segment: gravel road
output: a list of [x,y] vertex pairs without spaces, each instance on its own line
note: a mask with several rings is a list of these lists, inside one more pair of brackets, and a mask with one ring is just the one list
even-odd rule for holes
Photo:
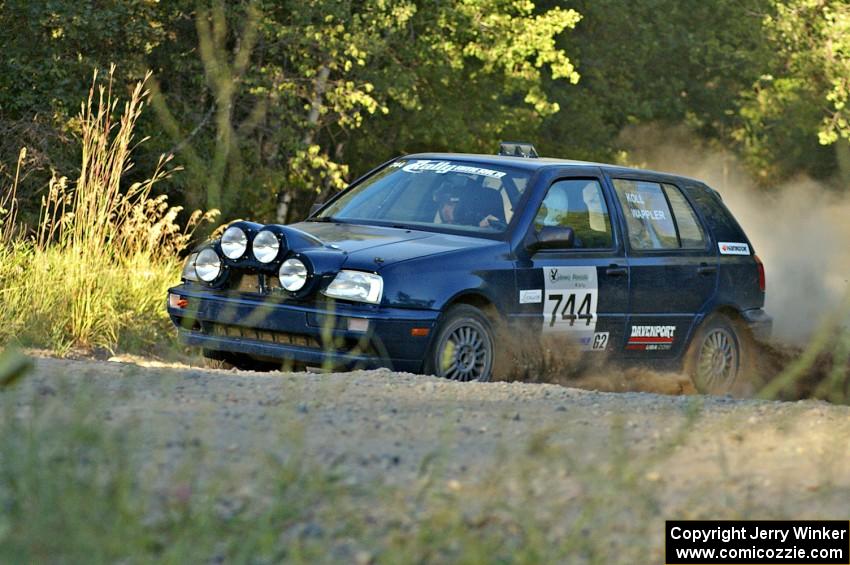
[[[137,453],[140,463],[167,472],[189,445],[206,446],[205,470],[214,473],[221,468],[251,474],[264,463],[257,454],[289,449],[295,436],[305,456],[338,470],[352,483],[376,481],[403,487],[413,482],[429,462],[438,461],[451,486],[474,484],[498,470],[520,469],[531,461],[547,479],[552,492],[569,496],[570,477],[581,469],[602,475],[618,462],[615,446],[621,437],[629,461],[647,461],[635,483],[654,486],[662,511],[681,516],[698,515],[699,500],[711,499],[711,508],[728,508],[728,517],[740,517],[743,508],[802,517],[845,519],[850,499],[850,408],[816,401],[781,402],[643,393],[606,393],[542,384],[504,383],[460,384],[427,377],[376,370],[340,374],[258,373],[174,367],[142,367],[128,363],[37,359],[35,372],[16,391],[19,412],[26,413],[40,396],[61,399],[82,393],[97,399],[96,417],[111,426],[130,422],[142,441]],[[561,458],[539,456],[541,441],[561,449],[571,457],[569,470]]]

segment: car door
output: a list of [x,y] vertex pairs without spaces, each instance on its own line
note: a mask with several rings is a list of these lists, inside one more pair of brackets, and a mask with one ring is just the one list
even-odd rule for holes
[[613,195],[607,192],[601,177],[584,176],[580,177],[560,177],[551,182],[534,217],[532,230],[537,231],[546,226],[571,227],[575,235],[574,247],[537,250],[518,266],[517,275],[520,309],[528,322],[541,330],[544,334],[571,341],[583,350],[600,352],[620,350],[623,343],[628,302],[629,274],[622,243],[609,212],[614,204]]
[[612,184],[624,217],[626,232],[625,242],[631,281],[625,352],[626,357],[655,358],[675,357],[680,354],[697,317],[712,298],[717,288],[717,254],[701,221],[679,187],[666,179],[644,178],[612,178]]

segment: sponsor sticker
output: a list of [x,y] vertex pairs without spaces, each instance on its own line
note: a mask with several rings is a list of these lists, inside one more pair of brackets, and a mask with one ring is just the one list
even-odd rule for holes
[[543,293],[542,289],[535,289],[531,290],[520,290],[519,297],[519,304],[534,304],[541,303],[543,298]]
[[592,342],[590,345],[590,349],[593,351],[602,351],[606,350],[609,340],[609,332],[598,332],[594,334]]
[[609,332],[596,332],[591,336],[583,337],[578,340],[578,342],[581,351],[606,351],[609,341]]
[[721,254],[726,255],[750,255],[750,249],[748,244],[736,242],[718,242],[718,247]]
[[666,325],[652,326],[632,326],[630,335],[626,345],[626,350],[657,351],[671,350],[675,337],[676,326]]
[[504,177],[507,173],[470,165],[459,164],[446,161],[420,160],[413,160],[411,161],[397,161],[390,166],[393,168],[400,168],[404,171],[414,173],[427,171],[439,174],[452,173],[460,173],[477,175],[497,179]]
[[[543,332],[568,336],[584,348],[592,347],[596,336],[598,297],[597,271],[595,267],[544,267]],[[603,343],[607,348],[607,337]]]

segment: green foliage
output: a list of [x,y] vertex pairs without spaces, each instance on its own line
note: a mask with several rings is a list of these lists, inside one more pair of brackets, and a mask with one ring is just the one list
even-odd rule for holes
[[[0,16],[9,49],[0,90],[0,109],[18,124],[38,114],[38,124],[52,130],[62,150],[31,151],[30,170],[44,171],[23,186],[23,198],[32,206],[39,182],[46,184],[51,166],[77,162],[72,137],[79,134],[72,118],[91,69],[118,63],[123,74],[117,79],[130,84],[151,67],[157,121],[141,121],[142,131],[155,139],[138,157],[143,164],[155,166],[157,153],[173,150],[188,174],[169,180],[170,191],[184,197],[189,206],[224,207],[226,217],[248,214],[269,219],[276,215],[276,195],[308,193],[296,203],[302,211],[317,194],[342,188],[350,176],[350,143],[369,132],[355,133],[368,122],[404,110],[404,114],[390,118],[411,120],[410,138],[455,149],[492,148],[493,137],[511,123],[534,121],[559,109],[542,88],[544,77],[569,84],[579,80],[576,69],[555,41],[559,34],[577,25],[579,14],[565,9],[538,10],[530,1],[480,0],[461,2],[419,2],[408,0],[353,2],[215,2],[209,5],[186,2],[152,3],[140,0],[94,7],[70,2],[7,3]],[[11,163],[19,147],[8,146],[0,154],[0,161]],[[10,34],[17,20],[25,22],[27,34]],[[44,138],[33,133],[15,140]],[[399,152],[396,147],[384,149],[382,154]],[[435,124],[451,124],[442,131]],[[41,40],[31,48],[31,37]]]
[[[835,150],[821,146],[849,136],[848,6],[840,0],[721,0],[714,2],[659,0],[578,0],[567,7],[551,0],[398,0],[275,2],[267,0],[197,3],[186,0],[91,3],[11,0],[0,9],[0,41],[4,46],[0,77],[0,172],[11,180],[21,145],[29,148],[19,197],[24,219],[31,224],[53,169],[71,173],[80,161],[76,107],[87,91],[91,70],[118,63],[117,84],[128,89],[151,68],[154,112],[139,119],[139,133],[152,138],[136,155],[142,171],[155,167],[162,153],[172,153],[187,173],[168,179],[157,188],[190,208],[223,208],[223,218],[298,219],[316,198],[324,198],[385,158],[425,149],[493,153],[499,138],[528,138],[549,156],[615,160],[626,146],[619,136],[625,127],[644,123],[685,124],[708,141],[736,150],[766,186],[801,171],[823,178],[837,171]],[[126,185],[145,180],[132,171],[124,179]]]
[[[0,4],[0,43],[3,55],[0,59],[0,175],[13,176],[15,162],[22,145],[29,149],[21,184],[20,197],[25,221],[34,222],[40,199],[55,169],[72,175],[80,161],[78,138],[80,125],[74,120],[88,91],[93,70],[107,71],[112,63],[121,64],[116,84],[130,88],[160,56],[159,48],[172,32],[169,27],[175,22],[174,10],[147,0],[111,0],[96,3],[83,2],[7,0]],[[145,166],[155,164],[159,154],[155,153],[142,157]]]
[[[71,346],[143,349],[161,340],[169,328],[162,302],[169,285],[177,282],[180,270],[178,254],[188,243],[192,232],[181,229],[175,221],[180,208],[169,207],[165,196],[152,196],[152,187],[169,176],[166,167],[170,158],[163,157],[149,179],[124,187],[123,176],[132,169],[131,153],[137,142],[133,131],[142,111],[145,94],[140,81],[118,114],[119,99],[113,96],[112,75],[104,85],[95,80],[76,122],[82,135],[80,173],[72,185],[65,177],[53,179],[42,202],[37,234],[22,239],[13,228],[0,231],[0,340],[64,351]],[[194,214],[189,219],[190,228],[211,215]],[[15,225],[13,215],[5,220]]]
[[816,177],[825,177],[836,171],[835,151],[818,146],[830,145],[842,138],[850,138],[850,111],[846,106],[850,92],[850,9],[844,1],[828,0],[773,1],[761,20],[763,39],[772,49],[761,66],[761,75],[741,97],[740,125],[733,137],[742,144],[744,156],[751,166],[763,179],[785,178],[803,170]]
[[762,0],[704,2],[667,0],[624,2],[620,0],[575,2],[574,7],[584,17],[573,33],[561,37],[561,44],[574,59],[583,77],[575,89],[564,89],[555,84],[546,85],[553,99],[561,105],[561,111],[545,120],[535,137],[545,153],[594,160],[612,160],[623,147],[619,135],[626,126],[658,122],[670,125],[686,123],[704,138],[725,140],[736,124],[738,98],[759,76],[759,65],[767,50],[758,32],[759,15],[768,3]]
[[765,18],[765,26],[774,45],[780,46],[779,56],[788,70],[790,84],[778,86],[777,90],[803,91],[811,89],[819,100],[827,103],[826,115],[822,119],[819,131],[820,142],[825,145],[836,142],[840,137],[850,138],[850,110],[847,106],[850,96],[850,7],[844,1],[814,0],[796,0],[791,2],[780,2],[776,4],[776,15]]

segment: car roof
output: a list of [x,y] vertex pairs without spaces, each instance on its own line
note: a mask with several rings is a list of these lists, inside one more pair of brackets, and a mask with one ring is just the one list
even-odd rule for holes
[[610,174],[647,174],[674,179],[684,179],[703,185],[702,181],[681,175],[650,170],[603,163],[575,160],[542,157],[532,158],[513,156],[482,154],[450,153],[417,153],[403,156],[408,158],[435,160],[448,160],[467,161],[484,164],[508,166],[533,171],[546,168],[581,167],[600,167]]

